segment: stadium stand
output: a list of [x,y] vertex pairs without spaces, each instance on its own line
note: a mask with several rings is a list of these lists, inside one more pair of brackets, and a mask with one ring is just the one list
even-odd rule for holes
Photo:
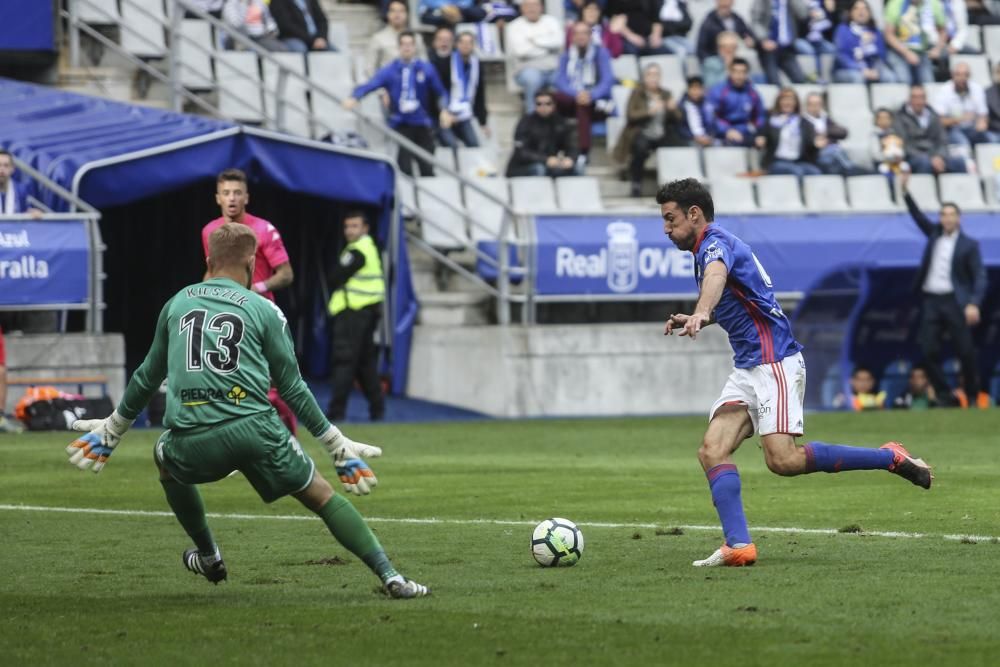
[[806,210],[817,213],[828,211],[846,211],[851,209],[847,199],[845,185],[843,177],[836,175],[814,175],[803,178],[803,192]]

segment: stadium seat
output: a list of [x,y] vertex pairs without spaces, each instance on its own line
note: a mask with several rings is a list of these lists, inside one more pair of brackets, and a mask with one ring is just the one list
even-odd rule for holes
[[[936,180],[934,174],[911,174],[908,189],[911,196],[918,205],[920,209],[930,214],[936,213],[940,208],[940,202],[938,198]],[[900,204],[903,204],[902,196],[897,187],[897,197]]]
[[804,108],[806,97],[811,94],[816,93],[823,95],[825,91],[825,87],[819,84],[805,83],[803,84],[793,84],[792,87],[796,93],[802,108]]
[[978,173],[983,179],[988,181],[992,179],[996,174],[1000,174],[1000,144],[978,144],[975,148],[976,164]]
[[886,398],[886,406],[889,407],[897,397],[901,396],[908,389],[909,375],[913,365],[908,360],[902,359],[897,359],[886,366],[883,372],[878,388],[880,392],[885,392]]
[[132,0],[121,4],[121,46],[127,52],[140,58],[158,59],[166,56],[166,46],[164,32],[166,21],[162,0]]
[[597,178],[589,176],[578,176],[576,177],[563,177],[555,179],[557,199],[560,209],[575,212],[604,212],[604,206],[601,199],[600,186]]
[[737,178],[730,176],[710,180],[716,214],[739,214],[757,212],[758,208],[754,194],[753,182],[749,179]]
[[988,60],[985,55],[952,54],[949,58],[949,66],[953,69],[957,63],[964,62],[968,64],[970,69],[970,79],[987,88],[993,84]]
[[627,123],[626,116],[628,101],[631,94],[631,89],[621,85],[617,85],[612,88],[612,96],[615,106],[615,115],[611,116],[606,119],[606,130],[605,139],[608,152],[613,151],[615,146],[622,131]]
[[457,156],[457,168],[462,175],[468,177],[487,177],[497,175],[498,169],[496,157],[491,147],[471,147],[459,146]]
[[451,177],[421,177],[416,180],[416,196],[421,216],[421,235],[424,241],[436,248],[443,249],[465,248],[469,242],[464,216],[461,207],[459,181]]
[[[466,209],[474,214],[470,219],[469,230],[472,242],[498,240],[505,210],[500,204],[466,185],[465,190]],[[509,193],[507,180],[503,178],[476,178],[472,181],[478,186],[487,191],[506,203],[509,203]],[[516,238],[516,231],[511,223],[510,232],[508,238],[512,239]]]
[[661,86],[672,93],[675,100],[679,100],[686,90],[686,80],[683,68],[683,61],[679,56],[671,55],[656,55],[639,57],[639,65],[640,73],[648,65],[654,63],[659,64],[661,71]]
[[986,55],[995,65],[1000,61],[1000,25],[988,25],[983,27],[983,37],[982,41]]
[[615,76],[616,80],[621,81],[627,80],[640,81],[640,72],[637,57],[630,54],[623,54],[612,60],[612,70]]
[[853,210],[869,212],[899,212],[899,206],[891,199],[888,181],[884,175],[870,175],[854,176],[846,178],[848,196]]
[[257,55],[249,52],[224,51],[215,53],[216,80],[218,85],[219,107],[222,116],[234,119],[241,122],[260,123],[263,119],[263,106]]
[[988,207],[984,199],[982,185],[978,176],[971,174],[946,174],[938,175],[938,183],[940,194],[940,201],[945,202],[957,202],[963,211],[973,212],[987,210]]
[[895,114],[907,100],[909,95],[909,88],[908,84],[898,83],[875,83],[871,85],[871,108],[874,110],[884,107],[890,109]]
[[434,156],[436,161],[454,170],[457,170],[457,166],[455,152],[453,149],[441,146],[437,146],[434,152]]
[[676,148],[659,148],[656,153],[657,169],[657,181],[662,184],[670,181],[689,177],[704,180],[704,175],[701,165],[701,161],[698,148],[690,147],[680,147]]
[[954,389],[959,387],[959,380],[961,373],[961,364],[957,358],[950,358],[943,361],[941,365],[946,380],[949,386]]
[[818,80],[827,81],[831,80],[831,75],[834,62],[834,56],[827,54],[820,55],[819,68],[817,71],[817,64],[815,55],[798,55],[797,58],[798,63],[804,74],[808,77],[814,77]]
[[[305,55],[298,53],[273,53],[271,58],[263,59],[263,79],[265,86],[265,108],[271,128],[305,137],[311,136],[310,119],[310,112],[307,95],[308,85],[307,80],[291,75],[295,73],[305,76]],[[280,127],[278,122],[279,103],[279,77],[282,70],[287,70],[283,91],[280,98],[284,103],[283,116]]]
[[803,181],[803,191],[806,209],[811,212],[821,212],[844,211],[850,209],[846,196],[846,191],[843,177],[836,175],[816,175],[814,176],[806,176]]
[[509,179],[511,190],[511,202],[516,210],[531,213],[549,213],[559,211],[555,195],[555,190],[551,178],[543,176],[537,177],[531,176],[513,178]]
[[982,33],[979,25],[971,24],[967,26],[966,47],[970,48],[978,52],[982,52],[983,50]]
[[706,147],[703,152],[705,174],[708,179],[713,181],[721,179],[732,178],[746,172],[748,168],[748,149],[740,147]]
[[86,2],[75,2],[79,19],[84,22],[91,25],[116,25],[120,23],[122,18],[118,6],[117,0],[89,0]]
[[848,137],[839,143],[844,149],[855,164],[864,167],[873,167],[873,162],[870,151],[870,143],[873,130],[873,121],[871,115],[865,111],[858,115],[835,116],[831,113],[831,117],[848,131]]
[[701,65],[696,55],[688,55],[684,61],[684,69],[687,76],[701,76]]
[[864,117],[871,125],[871,111],[869,107],[868,87],[863,84],[832,84],[827,86],[828,110],[831,117],[837,122],[843,124],[843,119],[858,116]]
[[[316,82],[323,88],[328,90],[342,100],[351,95],[353,87],[351,56],[347,53],[331,52],[308,52],[307,57],[308,68],[310,79]],[[313,95],[314,112],[319,115],[332,105],[339,103],[323,95]]]
[[562,22],[565,17],[565,6],[563,0],[545,0],[543,4],[545,13],[553,16]]
[[804,210],[797,177],[792,175],[771,175],[758,178],[756,183],[757,199],[760,208],[765,211],[782,212],[799,212]]
[[400,174],[396,180],[396,194],[401,213],[408,218],[413,217],[417,210],[416,201],[415,186],[413,181],[410,177]]
[[178,41],[181,84],[186,88],[196,90],[209,90],[215,88],[211,59],[211,46],[214,42],[212,34],[212,27],[207,21],[192,19],[183,19],[180,28],[180,36]]
[[761,97],[762,103],[765,108],[768,112],[772,109],[780,89],[779,86],[768,84],[755,84],[755,87]]
[[350,53],[350,39],[348,27],[346,23],[337,21],[328,21],[327,41],[336,48],[339,53],[347,54]]

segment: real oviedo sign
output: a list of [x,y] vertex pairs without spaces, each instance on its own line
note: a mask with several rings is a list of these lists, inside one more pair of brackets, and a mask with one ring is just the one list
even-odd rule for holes
[[564,294],[689,294],[697,291],[694,279],[694,259],[692,253],[677,250],[663,232],[662,222],[654,217],[640,217],[629,219],[608,216],[582,217],[540,216],[535,219],[537,240],[537,293],[553,295]]
[[88,298],[88,237],[84,221],[8,221],[0,220],[0,305],[84,304]]

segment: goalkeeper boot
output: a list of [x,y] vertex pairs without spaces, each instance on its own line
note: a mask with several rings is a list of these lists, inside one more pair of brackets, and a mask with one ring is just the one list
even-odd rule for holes
[[757,550],[753,543],[740,547],[730,547],[725,544],[706,559],[693,561],[692,565],[696,567],[711,567],[726,566],[731,567],[750,566],[754,565],[757,559]]
[[426,586],[417,583],[411,580],[400,577],[399,579],[392,579],[385,584],[385,591],[388,596],[395,599],[407,599],[427,596],[430,595],[430,589]]
[[921,459],[912,457],[900,442],[888,442],[879,448],[893,451],[893,461],[888,470],[893,473],[898,475],[925,489],[930,489],[933,478],[932,469]]
[[219,582],[227,579],[227,570],[223,560],[217,550],[214,557],[208,558],[201,556],[196,548],[192,548],[187,550],[183,553],[182,560],[186,569],[192,572],[203,576],[212,583],[217,585]]

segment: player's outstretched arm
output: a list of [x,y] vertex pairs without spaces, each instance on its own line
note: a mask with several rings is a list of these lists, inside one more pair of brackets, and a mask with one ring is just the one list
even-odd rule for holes
[[687,319],[680,334],[690,336],[693,340],[702,328],[712,323],[712,315],[721,298],[728,279],[728,271],[724,262],[720,260],[710,262],[706,267],[701,287],[701,294],[694,311]]

